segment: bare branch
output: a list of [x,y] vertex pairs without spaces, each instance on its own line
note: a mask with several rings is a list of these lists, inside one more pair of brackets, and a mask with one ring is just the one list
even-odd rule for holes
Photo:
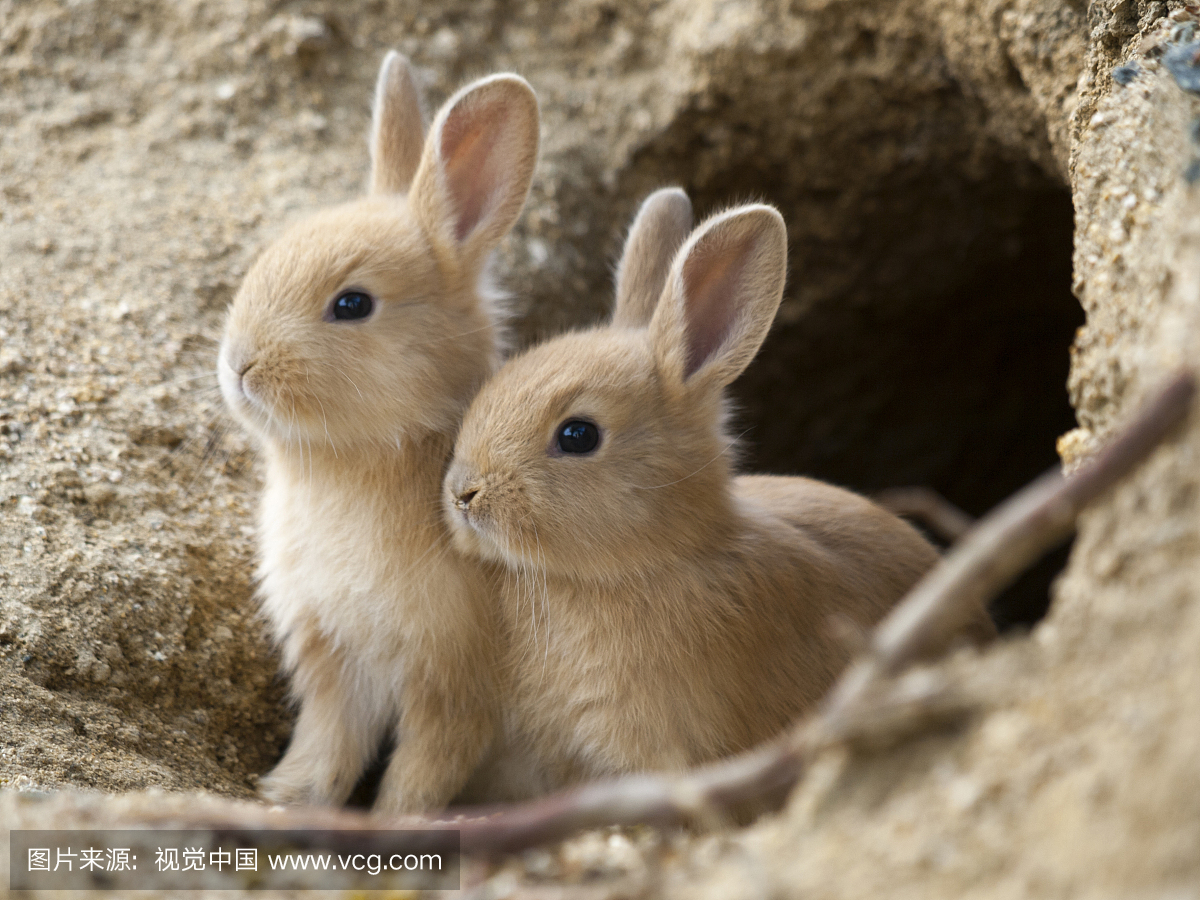
[[930,529],[934,535],[949,544],[956,542],[966,534],[975,522],[973,518],[932,489],[925,487],[900,487],[883,490],[874,496],[875,502],[897,515],[915,520]]

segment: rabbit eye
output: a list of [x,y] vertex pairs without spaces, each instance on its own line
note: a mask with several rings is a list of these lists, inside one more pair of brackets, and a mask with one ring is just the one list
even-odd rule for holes
[[600,437],[599,429],[594,423],[584,420],[573,419],[565,422],[558,428],[557,444],[559,449],[564,453],[583,454],[593,451],[598,445]]
[[373,309],[373,301],[370,295],[361,291],[346,291],[338,296],[334,301],[332,307],[333,318],[337,320],[346,320],[363,319],[370,315]]

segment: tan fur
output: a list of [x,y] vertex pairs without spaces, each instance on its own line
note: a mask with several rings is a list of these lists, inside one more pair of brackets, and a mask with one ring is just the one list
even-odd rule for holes
[[642,204],[632,224],[616,276],[616,299],[612,323],[619,327],[641,327],[649,324],[674,254],[686,239],[692,227],[692,206],[685,192],[677,188],[655,190]]
[[[291,228],[254,263],[230,309],[217,367],[222,390],[234,415],[259,439],[267,466],[260,522],[260,593],[301,708],[289,751],[262,785],[265,797],[290,804],[344,802],[386,732],[395,732],[397,748],[383,778],[377,806],[393,813],[440,808],[458,791],[493,739],[496,680],[495,614],[481,568],[453,551],[439,505],[441,481],[461,415],[474,392],[498,363],[498,309],[487,283],[487,254],[515,222],[527,193],[537,155],[537,102],[526,82],[509,75],[486,78],[453,96],[438,114],[426,140],[408,62],[393,52],[384,62],[377,86],[372,135],[372,193],[363,199],[317,214]],[[371,294],[375,311],[362,320],[333,320],[332,302],[349,288]]]
[[[377,80],[373,106],[372,129],[369,141],[371,160],[369,191],[373,193],[404,193],[412,182],[421,159],[424,143],[424,130],[416,126],[422,121],[421,100],[410,65],[405,57],[393,50],[385,56]],[[389,103],[393,109],[387,114],[383,112]]]
[[[747,206],[717,216],[700,227],[676,254],[651,323],[643,328],[613,326],[562,336],[511,360],[479,393],[463,421],[443,496],[458,545],[503,567],[502,603],[509,670],[507,749],[473,784],[479,794],[501,797],[539,791],[587,778],[645,769],[677,769],[742,750],[771,737],[818,701],[849,657],[830,620],[843,616],[868,628],[936,561],[936,551],[909,525],[860,496],[810,479],[732,475],[731,440],[723,427],[722,389],[747,366],[767,332],[783,292],[786,249],[784,222],[769,206]],[[601,444],[588,455],[563,454],[554,441],[561,422],[580,417],[601,426]],[[657,246],[634,228],[626,252],[670,252],[670,239]],[[621,272],[652,270],[652,260],[623,263]],[[647,299],[618,292],[625,301],[645,306]]]

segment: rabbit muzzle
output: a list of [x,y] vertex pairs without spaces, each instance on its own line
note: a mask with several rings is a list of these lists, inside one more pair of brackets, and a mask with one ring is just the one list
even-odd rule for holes
[[454,499],[453,504],[456,508],[465,513],[469,510],[470,501],[479,493],[478,488],[470,487],[458,494]]
[[485,557],[498,558],[507,556],[510,535],[507,523],[512,517],[510,508],[518,493],[510,480],[500,477],[478,475],[461,463],[455,463],[448,473],[445,482],[444,503],[453,537],[464,546]]
[[242,352],[237,348],[228,344],[223,346],[218,357],[218,381],[228,403],[232,406],[244,406],[250,402],[251,398],[246,389],[245,378],[247,372],[256,364],[257,360]]
[[451,516],[456,519],[460,518],[465,520],[469,523],[471,519],[471,504],[480,494],[484,487],[483,479],[467,470],[460,464],[455,464],[447,475],[445,483],[446,489],[446,501],[449,508],[460,515]]

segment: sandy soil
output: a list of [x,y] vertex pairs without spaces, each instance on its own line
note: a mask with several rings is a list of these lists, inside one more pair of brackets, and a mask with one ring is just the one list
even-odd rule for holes
[[[793,261],[807,276],[791,287],[783,321],[836,344],[923,307],[907,284],[951,298],[988,265],[1020,267],[1001,251],[1069,191],[1076,217],[1073,291],[1089,317],[1072,351],[1071,397],[1081,425],[1061,445],[1068,463],[1088,453],[1154,383],[1177,364],[1200,358],[1200,200],[1188,177],[1200,104],[1161,63],[1162,48],[1192,39],[1183,2],[1034,0],[854,2],[563,4],[551,12],[526,3],[284,3],[0,0],[0,788],[0,827],[49,827],[154,808],[162,795],[89,796],[40,790],[205,792],[245,802],[286,741],[291,715],[252,597],[253,512],[259,474],[247,443],[223,414],[211,369],[223,310],[254,252],[301,212],[353,195],[363,184],[369,86],[384,50],[395,45],[415,58],[434,103],[470,74],[515,67],[542,96],[547,140],[527,217],[502,252],[525,340],[604,310],[610,258],[628,214],[646,188],[679,179],[706,205],[753,193],[781,204],[793,230]],[[599,833],[470,873],[477,896],[1200,897],[1200,726],[1193,701],[1200,688],[1198,428],[1194,427],[1088,515],[1050,616],[1029,636],[945,663],[979,707],[968,725],[871,756],[830,753],[780,813],[751,829],[705,837]],[[882,397],[865,388],[827,401],[888,447],[926,446],[870,430]],[[805,346],[783,339],[763,370],[801,396]],[[777,459],[809,411],[800,408],[763,451]],[[1108,73],[1132,58],[1139,74],[1123,88]],[[921,449],[911,471],[947,465]],[[880,476],[875,458],[845,476]],[[847,367],[839,384],[860,385],[863,370]],[[932,413],[911,435],[939,433]],[[969,343],[955,355],[968,363],[983,352]]]

